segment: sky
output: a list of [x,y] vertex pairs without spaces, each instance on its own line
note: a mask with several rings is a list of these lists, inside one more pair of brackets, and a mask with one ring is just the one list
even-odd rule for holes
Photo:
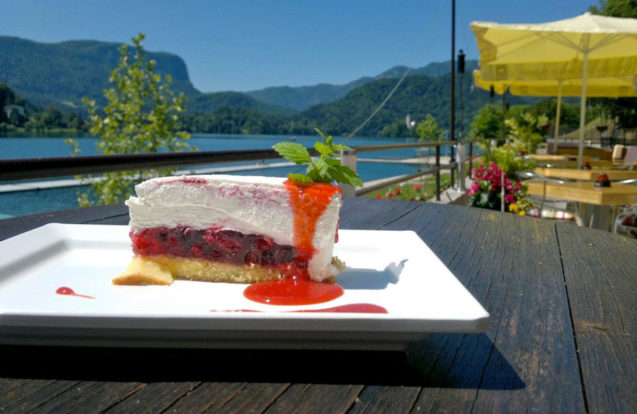
[[[45,43],[54,43],[69,40],[96,40],[123,43],[142,32],[146,35],[145,50],[177,54],[186,62],[192,84],[201,92],[234,91],[248,91],[274,86],[308,86],[320,83],[343,84],[364,76],[375,76],[396,65],[420,67],[432,62],[448,61],[451,57],[451,0],[139,0],[0,0],[0,35],[13,36]],[[564,19],[583,13],[592,5],[598,5],[598,0],[456,0],[456,52],[462,48],[468,59],[479,59],[474,38],[469,26],[472,21],[491,21],[501,23],[536,23]]]

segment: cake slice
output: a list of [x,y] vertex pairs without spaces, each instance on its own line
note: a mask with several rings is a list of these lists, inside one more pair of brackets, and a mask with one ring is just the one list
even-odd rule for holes
[[300,184],[284,178],[219,175],[196,175],[151,179],[136,186],[136,195],[127,200],[130,216],[130,233],[134,257],[125,272],[113,280],[113,284],[171,284],[173,279],[181,279],[220,282],[251,283],[301,275],[315,281],[333,281],[340,263],[332,257],[337,231],[341,199],[340,188],[327,183]]

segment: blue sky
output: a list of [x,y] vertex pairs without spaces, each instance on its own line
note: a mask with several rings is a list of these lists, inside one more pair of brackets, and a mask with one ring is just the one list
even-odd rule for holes
[[[363,76],[374,76],[395,65],[423,66],[428,63],[449,60],[451,55],[450,36],[451,0],[158,0],[152,1],[130,0],[0,0],[0,35],[15,36],[41,42],[87,39],[125,43],[139,32],[146,33],[145,48],[151,51],[163,51],[177,54],[185,60],[194,86],[202,92],[231,90],[246,91],[271,86],[302,86],[320,83],[342,84]],[[571,17],[585,12],[589,6],[598,4],[597,0],[456,0],[456,49],[464,49],[468,59],[478,59],[478,54],[469,24],[475,20],[505,23],[550,21]]]

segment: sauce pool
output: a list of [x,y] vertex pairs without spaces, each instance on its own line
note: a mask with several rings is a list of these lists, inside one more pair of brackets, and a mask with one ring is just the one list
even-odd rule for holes
[[299,305],[307,305],[327,302],[335,299],[343,295],[343,288],[336,284],[322,283],[314,282],[302,277],[290,277],[278,281],[260,282],[249,285],[244,291],[244,297],[255,302],[274,305],[282,305],[286,306]]

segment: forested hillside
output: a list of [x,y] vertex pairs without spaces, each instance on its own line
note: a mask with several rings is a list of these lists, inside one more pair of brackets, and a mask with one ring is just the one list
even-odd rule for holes
[[[333,134],[344,135],[350,133],[363,123],[384,99],[408,68],[397,65],[374,77],[364,77],[343,85],[324,84],[302,87],[274,87],[248,93],[231,92],[201,93],[190,82],[186,65],[179,56],[167,53],[147,52],[147,57],[157,61],[156,72],[173,77],[172,90],[185,93],[187,113],[182,117],[182,127],[192,132],[272,134],[313,134],[316,127]],[[4,96],[12,96],[12,105],[19,101],[26,109],[20,112],[3,113],[4,130],[15,127],[41,130],[51,128],[82,128],[85,124],[81,118],[87,116],[80,99],[86,97],[102,101],[103,89],[109,86],[108,79],[119,58],[118,44],[92,41],[75,41],[47,44],[11,37],[0,37],[0,82],[6,84]],[[416,122],[431,113],[443,128],[447,128],[449,120],[450,62],[440,62],[413,69],[394,95],[369,123],[356,133],[360,135],[403,136],[414,132],[405,129],[405,118],[408,113]],[[490,98],[488,92],[471,88],[471,70],[477,66],[477,61],[468,61],[465,75],[457,75],[457,122],[465,131],[479,108],[488,102],[499,103],[499,98]],[[520,99],[510,98],[510,104],[519,103]]]
[[[101,99],[103,89],[107,87],[110,72],[117,64],[119,57],[118,49],[121,44],[92,41],[69,41],[58,43],[40,43],[14,37],[0,36],[0,80],[32,103],[41,106],[55,106],[71,108],[81,107],[81,98]],[[199,93],[190,82],[185,62],[179,57],[169,53],[147,52],[148,58],[156,60],[158,73],[172,75],[174,89],[181,91],[190,96]]]

